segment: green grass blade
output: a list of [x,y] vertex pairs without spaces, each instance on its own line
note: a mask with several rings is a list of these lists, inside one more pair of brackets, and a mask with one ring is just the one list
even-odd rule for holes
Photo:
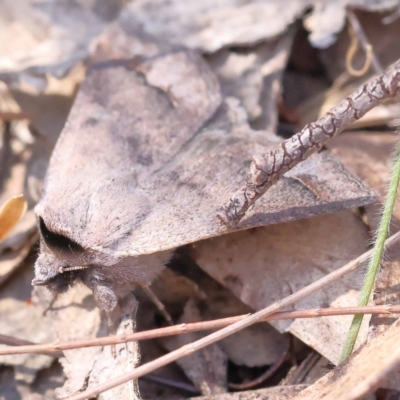
[[[397,145],[395,160],[393,165],[391,181],[390,180],[389,189],[385,202],[384,211],[379,226],[374,246],[373,254],[370,260],[368,268],[361,291],[358,306],[366,306],[370,297],[383,253],[384,249],[384,244],[388,234],[389,227],[400,179],[400,145]],[[363,319],[363,315],[357,315],[353,316],[353,320],[346,339],[339,362],[340,363],[350,356],[353,351],[354,347]]]

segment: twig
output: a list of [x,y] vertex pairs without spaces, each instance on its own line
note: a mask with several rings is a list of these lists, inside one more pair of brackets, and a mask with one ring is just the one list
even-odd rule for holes
[[[392,174],[383,212],[380,222],[373,250],[373,255],[372,255],[360,294],[358,305],[360,306],[364,306],[368,303],[383,254],[390,223],[400,179],[400,143],[397,145],[395,161],[393,165]],[[354,317],[340,357],[339,363],[343,362],[346,358],[350,356],[353,350],[363,319],[363,315],[357,313]]]
[[255,155],[250,166],[250,174],[249,179],[245,186],[236,192],[218,216],[223,223],[230,227],[236,226],[238,222],[242,219],[249,208],[274,184],[288,171],[307,158],[317,150],[321,148],[324,143],[335,136],[355,121],[362,117],[375,106],[388,99],[396,96],[400,79],[400,61],[398,61],[383,74],[364,85],[349,96],[315,122],[307,125],[298,133],[291,138],[281,143],[276,149],[265,154]]
[[[351,39],[351,43],[347,52],[346,57],[346,68],[348,72],[352,75],[357,77],[362,76],[367,72],[371,64],[375,70],[376,74],[383,74],[384,70],[381,65],[374,52],[372,46],[369,42],[362,27],[353,10],[349,9],[347,11],[347,16],[350,23],[349,28]],[[365,62],[363,67],[359,70],[355,70],[353,66],[353,58],[356,52],[358,45],[360,43],[365,52],[366,56]]]
[[27,340],[22,339],[13,337],[11,336],[0,334],[0,343],[3,344],[11,346],[20,346],[33,345],[34,343]]
[[[237,316],[207,321],[183,324],[165,327],[141,332],[137,332],[127,335],[119,335],[65,342],[42,344],[37,344],[8,336],[0,335],[0,344],[5,344],[15,347],[7,348],[0,348],[0,355],[30,354],[45,354],[60,351],[82,348],[99,346],[114,345],[134,341],[140,341],[201,331],[218,329],[223,328],[241,320],[245,319],[248,315]],[[257,322],[263,322],[275,320],[282,320],[306,318],[314,318],[332,316],[362,314],[400,314],[400,305],[382,305],[378,306],[354,307],[328,308],[319,309],[321,308],[291,311],[277,312]],[[26,342],[24,346],[22,342]]]
[[310,372],[314,367],[321,357],[321,355],[315,351],[313,349],[302,362],[294,372],[294,374],[284,383],[287,385],[296,385],[302,383]]
[[167,311],[164,305],[158,298],[151,288],[149,287],[151,286],[142,285],[144,286],[141,286],[143,290],[162,315],[168,324],[172,326],[173,322],[171,317]]
[[26,119],[30,120],[33,119],[33,115],[30,113],[25,112],[21,111],[22,112],[0,112],[0,120],[7,121],[21,120]]
[[189,383],[178,381],[173,379],[158,375],[152,374],[148,374],[142,377],[142,379],[151,382],[158,383],[165,386],[186,391],[192,394],[199,395],[202,393],[193,385]]
[[[36,344],[30,341],[6,335],[0,334],[0,344],[3,344],[15,347],[24,347],[37,346]],[[62,356],[61,352],[57,350],[51,350],[47,349],[48,350],[41,351],[36,353],[39,354],[49,355],[57,358]],[[21,353],[19,354],[23,354],[25,353]]]
[[[75,395],[71,396],[68,400],[85,400],[94,397],[103,392],[113,388],[126,382],[140,377],[190,354],[222,339],[266,318],[272,314],[281,310],[289,306],[320,289],[330,284],[348,273],[353,271],[367,260],[373,252],[370,250],[344,266],[285,298],[276,302],[269,306],[236,322],[229,326],[182,347],[163,356],[155,360],[138,367],[134,370],[95,386]],[[385,243],[386,246],[390,246],[400,239],[400,231],[389,238]]]
[[0,122],[0,158],[2,166],[0,170],[0,190],[2,190],[6,180],[10,174],[10,167],[12,155],[11,144],[11,124],[9,121],[5,121],[2,125]]

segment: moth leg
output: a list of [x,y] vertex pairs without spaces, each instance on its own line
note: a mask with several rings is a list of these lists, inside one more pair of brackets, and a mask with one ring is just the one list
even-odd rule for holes
[[[101,309],[105,312],[107,319],[107,336],[115,335],[119,324],[120,314],[120,307],[118,298],[114,292],[111,287],[103,285],[95,285],[92,289],[94,297],[100,309]],[[111,353],[113,358],[115,359],[117,355],[116,352],[116,346],[114,343],[111,347]]]
[[54,294],[50,302],[46,308],[44,310],[42,314],[44,316],[46,316],[47,312],[52,309],[53,306],[57,299],[58,299],[59,295],[57,292],[56,294]]
[[173,325],[173,322],[171,317],[165,308],[164,304],[161,302],[152,290],[149,285],[141,285],[142,289],[157,308],[163,316],[169,325]]
[[[107,336],[115,335],[116,331],[116,324],[114,319],[112,316],[112,314],[107,312],[106,314],[107,318]],[[116,346],[117,345],[113,344],[111,346],[111,354],[114,359],[116,359],[117,355],[116,352]]]

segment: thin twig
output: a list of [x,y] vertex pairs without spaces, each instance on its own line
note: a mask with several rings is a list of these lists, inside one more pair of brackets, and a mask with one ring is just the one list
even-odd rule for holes
[[[349,73],[354,76],[362,76],[366,73],[369,68],[371,63],[376,73],[380,75],[384,73],[384,70],[376,56],[370,43],[358,19],[353,10],[349,9],[347,11],[347,16],[350,23],[351,31],[350,35],[351,37],[351,44],[348,51],[346,55],[346,67]],[[366,59],[363,67],[359,70],[355,70],[352,64],[354,55],[355,55],[358,45],[359,42],[366,53]]]
[[370,110],[387,99],[395,97],[397,93],[400,80],[400,59],[382,75],[372,80],[354,92],[315,122],[307,125],[299,133],[284,141],[273,151],[263,154],[253,156],[253,160],[250,166],[250,174],[248,182],[232,196],[228,204],[224,206],[218,216],[221,221],[230,228],[236,226],[251,206],[273,185],[288,171],[322,147],[324,143],[335,136],[355,121],[361,118]]
[[164,305],[158,298],[151,288],[149,287],[151,286],[142,285],[144,286],[141,286],[143,290],[162,315],[168,324],[172,326],[173,322],[171,317],[167,311]]
[[[4,344],[14,346],[10,348],[0,348],[0,355],[30,354],[43,354],[80,348],[121,344],[133,341],[140,341],[201,331],[208,330],[213,330],[223,328],[241,320],[245,319],[248,315],[237,316],[207,321],[182,324],[124,335],[119,335],[74,341],[43,344],[37,344],[4,335],[0,335],[0,344]],[[379,306],[353,307],[329,308],[321,308],[290,311],[278,312],[259,320],[260,323],[268,321],[277,320],[299,319],[346,315],[363,314],[400,314],[400,305],[381,305]],[[22,342],[26,342],[24,347]]]
[[290,377],[288,381],[285,381],[286,385],[295,385],[303,383],[305,379],[310,372],[314,367],[321,357],[321,355],[315,351],[313,349],[302,362],[294,372],[294,374]]
[[[370,250],[344,266],[285,298],[276,302],[269,306],[236,322],[229,326],[182,347],[163,356],[153,361],[147,363],[119,376],[101,384],[92,387],[78,394],[72,396],[67,400],[85,400],[96,396],[101,393],[131,380],[136,379],[155,370],[173,362],[222,339],[243,329],[254,324],[308,296],[318,290],[330,284],[348,273],[353,271],[367,260],[373,252]],[[384,244],[388,247],[400,239],[400,231],[388,239]]]
[[11,346],[22,346],[33,345],[34,343],[24,339],[16,338],[11,336],[0,334],[0,343],[3,344]]
[[9,177],[11,168],[10,168],[12,157],[11,139],[12,135],[11,130],[11,124],[9,121],[5,121],[2,125],[0,122],[0,158],[2,167],[0,170],[0,190],[3,190],[3,186],[4,186],[7,179]]
[[0,120],[7,121],[21,120],[26,119],[30,120],[33,119],[33,115],[30,113],[25,112],[21,111],[22,112],[0,112]]
[[[27,348],[25,347],[37,346],[39,346],[30,341],[6,335],[0,334],[0,344],[9,345],[9,346]],[[62,356],[61,352],[57,350],[51,350],[47,349],[43,351],[34,352],[37,354],[40,354],[49,355],[57,358]],[[24,354],[25,352],[21,353],[19,354]]]
[[152,374],[148,374],[144,376],[141,379],[160,384],[169,387],[186,391],[192,394],[196,395],[200,395],[201,393],[195,386],[189,383],[178,381],[173,379],[158,375]]

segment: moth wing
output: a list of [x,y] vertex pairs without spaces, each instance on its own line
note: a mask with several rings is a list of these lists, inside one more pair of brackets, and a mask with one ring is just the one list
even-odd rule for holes
[[[39,212],[50,217],[48,223],[84,246],[110,252],[119,257],[134,256],[158,252],[226,233],[227,229],[216,218],[218,210],[245,181],[251,157],[277,145],[281,139],[270,133],[251,130],[247,124],[247,116],[236,99],[228,98],[222,104],[217,80],[203,60],[194,53],[182,51],[159,57],[141,64],[126,62],[100,64],[91,69],[83,84],[64,130],[58,142],[50,164],[43,200],[38,207]],[[238,228],[242,229],[291,220],[362,205],[372,201],[375,196],[356,178],[351,176],[327,151],[314,155],[291,171],[258,202]]]

